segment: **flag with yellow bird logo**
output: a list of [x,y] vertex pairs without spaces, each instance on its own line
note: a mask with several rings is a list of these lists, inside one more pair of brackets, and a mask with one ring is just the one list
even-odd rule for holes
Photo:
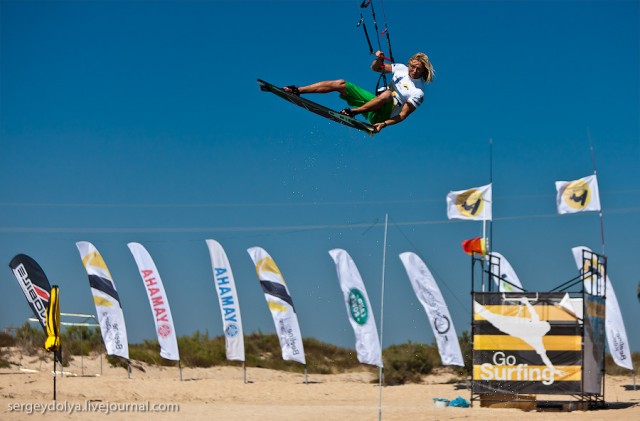
[[114,355],[129,359],[127,334],[123,311],[120,303],[120,299],[113,280],[104,260],[94,245],[89,242],[82,241],[76,243],[84,266],[87,272],[102,336],[105,346],[108,355]]
[[453,191],[449,192],[446,199],[447,203],[447,213],[448,219],[485,220],[492,220],[492,183],[484,186],[471,188],[466,190]]
[[600,211],[601,207],[597,179],[596,174],[573,181],[556,181],[557,199],[557,210],[559,214],[574,213],[588,211]]
[[257,275],[274,322],[282,351],[282,360],[290,360],[306,364],[302,339],[297,316],[292,299],[286,284],[275,262],[265,250],[259,247],[252,247],[247,250],[255,265]]
[[44,346],[48,352],[57,352],[60,348],[60,318],[59,295],[59,287],[55,284],[51,289],[49,303],[46,315],[46,333],[47,335]]

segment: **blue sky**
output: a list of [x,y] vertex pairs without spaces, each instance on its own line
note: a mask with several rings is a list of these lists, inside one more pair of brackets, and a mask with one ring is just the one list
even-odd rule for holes
[[[425,314],[415,297],[397,254],[416,251],[435,274],[459,332],[470,329],[470,258],[461,251],[460,241],[481,234],[481,223],[446,220],[446,193],[489,183],[489,139],[493,141],[494,224],[493,248],[507,257],[528,290],[548,290],[577,275],[570,248],[581,244],[601,251],[599,220],[595,212],[560,217],[555,210],[555,180],[574,180],[593,173],[588,137],[593,142],[604,214],[606,253],[633,351],[640,351],[640,336],[632,323],[640,317],[640,305],[636,298],[640,198],[640,9],[638,1],[384,1],[384,10],[377,4],[378,22],[388,21],[395,59],[402,63],[417,50],[428,53],[436,69],[436,81],[427,88],[426,101],[408,120],[372,138],[304,111],[257,88],[257,77],[281,86],[342,78],[372,89],[376,81],[364,35],[357,25],[360,1],[235,2],[227,1],[48,2],[0,1],[0,188],[0,256],[6,263],[19,252],[38,260],[52,282],[61,286],[61,311],[95,314],[87,278],[74,242],[91,241],[103,255],[119,290],[131,342],[154,338],[153,321],[141,279],[126,244],[132,240],[147,246],[165,283],[178,335],[207,330],[213,337],[223,333],[205,238],[217,239],[227,251],[236,279],[245,332],[275,331],[247,249],[255,245],[267,249],[282,271],[295,303],[303,335],[352,348],[354,343],[329,250],[340,246],[350,253],[361,272],[380,325],[384,214],[390,218],[385,279],[384,346],[409,341],[430,342],[434,339]],[[20,326],[31,315],[11,271],[6,266],[0,297],[0,327]],[[335,94],[310,98],[337,110],[344,106]]]

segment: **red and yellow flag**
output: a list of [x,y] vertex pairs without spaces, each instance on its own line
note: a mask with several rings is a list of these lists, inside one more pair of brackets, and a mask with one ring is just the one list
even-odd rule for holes
[[488,239],[481,237],[477,237],[472,239],[464,240],[462,243],[463,250],[470,255],[474,252],[478,253],[484,256],[488,253]]

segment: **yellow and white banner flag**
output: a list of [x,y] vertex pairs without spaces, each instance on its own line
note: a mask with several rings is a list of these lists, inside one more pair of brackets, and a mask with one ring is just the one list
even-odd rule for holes
[[215,287],[219,300],[225,338],[226,350],[227,360],[245,361],[244,341],[240,309],[234,278],[228,258],[221,244],[214,240],[208,239],[206,243],[208,247],[212,264]]
[[443,365],[453,365],[464,366],[463,358],[455,329],[450,313],[435,279],[426,265],[416,253],[408,252],[403,252],[399,256],[404,266],[416,296],[422,305],[431,323],[431,324]]
[[485,220],[492,220],[492,183],[484,186],[471,188],[466,190],[452,191],[447,194],[447,213],[448,219]]
[[262,288],[276,328],[282,352],[282,360],[290,360],[306,364],[303,343],[297,316],[290,293],[280,271],[271,256],[263,249],[259,247],[252,247],[247,250],[255,265],[257,275]]
[[128,246],[135,260],[147,292],[155,324],[158,341],[161,349],[160,353],[161,357],[171,360],[180,361],[176,334],[167,296],[161,279],[155,264],[148,252],[141,244],[131,242]]
[[[574,259],[580,272],[583,277],[585,290],[591,294],[605,295],[605,330],[610,353],[615,363],[621,367],[633,370],[632,356],[621,312],[613,286],[608,275],[602,276],[604,271],[601,267],[598,261],[594,261],[584,260],[585,250],[587,256],[591,253],[591,249],[582,246],[572,248]],[[602,285],[603,281],[607,284],[603,289]]]
[[596,175],[592,175],[573,181],[556,181],[557,197],[557,209],[559,214],[563,214],[590,211],[600,211],[601,209],[598,186]]
[[129,356],[127,335],[125,322],[119,296],[114,282],[103,258],[91,242],[81,241],[76,243],[83,264],[87,272],[102,336],[105,346],[108,355],[116,355],[128,360]]
[[334,249],[329,252],[336,265],[338,279],[342,290],[349,320],[356,336],[356,347],[358,362],[382,367],[382,357],[378,333],[371,305],[363,282],[359,272],[349,253],[342,249]]

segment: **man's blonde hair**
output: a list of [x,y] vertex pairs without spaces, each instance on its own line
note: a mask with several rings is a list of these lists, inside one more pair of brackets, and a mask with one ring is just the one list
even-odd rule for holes
[[427,55],[421,52],[418,52],[409,59],[407,63],[408,64],[415,60],[420,62],[425,66],[426,71],[422,78],[428,83],[432,82],[435,72],[432,64],[431,64]]

